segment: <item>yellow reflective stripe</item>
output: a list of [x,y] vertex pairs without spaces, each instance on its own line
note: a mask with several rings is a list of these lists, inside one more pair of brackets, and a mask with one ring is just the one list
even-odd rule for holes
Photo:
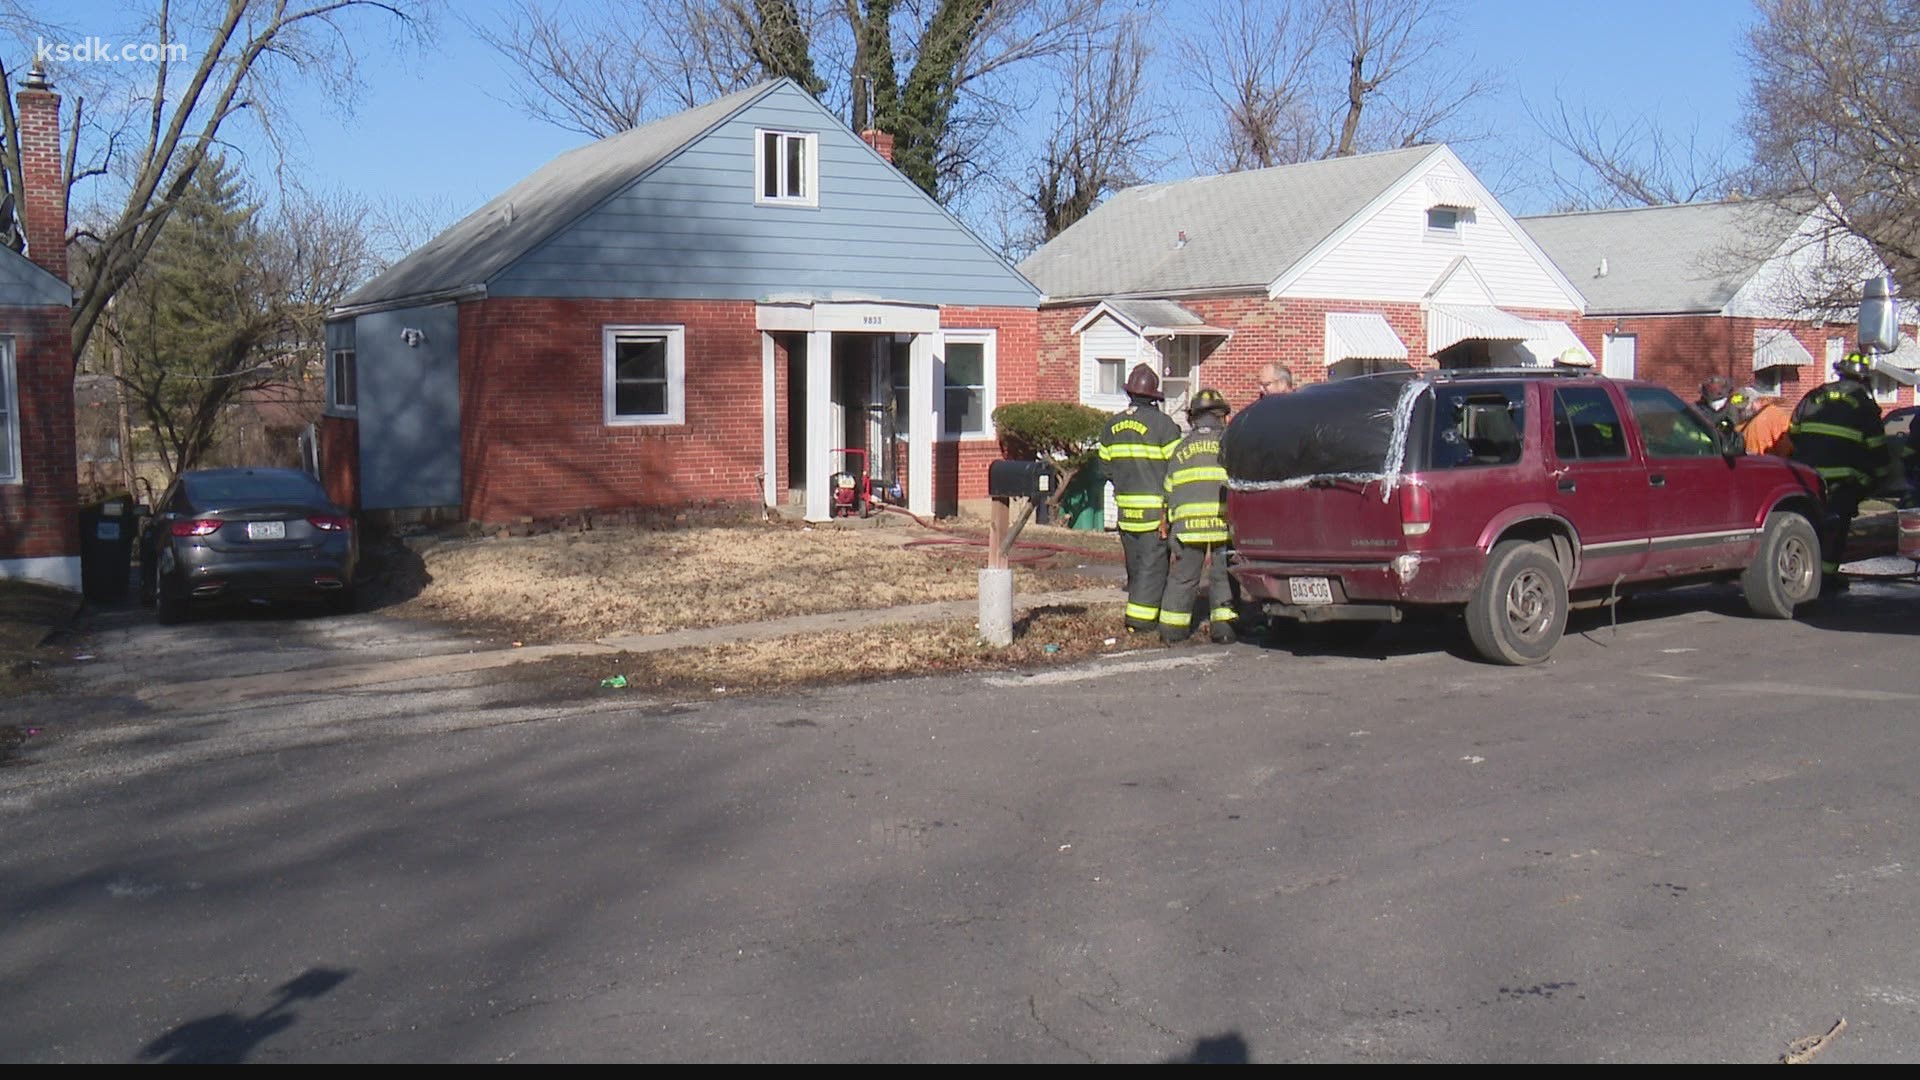
[[1116,493],[1114,497],[1116,505],[1123,508],[1141,508],[1156,509],[1166,506],[1166,501],[1163,495],[1155,494],[1122,494]]
[[1233,609],[1229,607],[1215,607],[1210,613],[1210,621],[1219,622],[1231,621],[1237,617],[1237,612]]
[[1869,436],[1866,440],[1866,445],[1870,448],[1877,448],[1882,447],[1886,444],[1886,439],[1884,435]]
[[1101,449],[1103,460],[1166,460],[1168,455],[1162,453],[1159,447],[1134,443],[1124,443],[1112,445],[1103,445]]
[[1183,439],[1177,437],[1174,441],[1170,442],[1159,448],[1160,456],[1164,459],[1170,460]]
[[1125,608],[1125,618],[1149,621],[1155,621],[1159,618],[1160,610],[1157,606],[1150,606],[1129,602]]
[[1211,481],[1224,484],[1228,479],[1225,468],[1214,464],[1214,466],[1193,466],[1172,471],[1168,476],[1167,483],[1169,487],[1185,484]]
[[1175,537],[1184,543],[1192,545],[1208,543],[1226,543],[1230,538],[1229,533],[1222,528],[1190,527],[1182,529],[1176,529]]
[[1215,502],[1190,502],[1173,507],[1171,513],[1172,520],[1176,522],[1199,517],[1221,518],[1223,514],[1222,503]]
[[1117,526],[1121,531],[1136,533],[1146,533],[1158,531],[1161,522],[1155,521],[1142,523],[1138,522],[1120,521]]
[[1799,436],[1804,434],[1823,435],[1858,442],[1867,441],[1861,432],[1849,427],[1817,422],[1804,422],[1791,425],[1789,431],[1791,436]]
[[1190,627],[1192,620],[1191,613],[1164,610],[1160,614],[1159,619],[1160,625],[1178,628]]
[[1825,480],[1849,479],[1856,480],[1863,484],[1870,483],[1873,478],[1863,470],[1846,466],[1831,466],[1829,467],[1818,467],[1814,470]]

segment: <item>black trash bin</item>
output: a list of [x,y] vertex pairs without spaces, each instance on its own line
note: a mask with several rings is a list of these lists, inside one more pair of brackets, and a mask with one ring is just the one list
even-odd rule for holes
[[131,497],[122,495],[83,507],[79,515],[81,564],[83,592],[87,599],[98,602],[114,602],[124,599],[128,590],[130,567],[139,524],[135,503]]

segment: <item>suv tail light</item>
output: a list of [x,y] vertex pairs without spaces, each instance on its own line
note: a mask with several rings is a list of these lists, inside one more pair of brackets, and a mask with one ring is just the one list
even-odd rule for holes
[[223,522],[212,519],[192,519],[172,522],[170,528],[171,535],[178,537],[193,537],[211,535],[220,529]]
[[323,531],[349,531],[351,527],[350,519],[342,516],[324,515],[317,515],[307,518],[310,524]]
[[1418,482],[1404,482],[1400,489],[1400,506],[1403,536],[1423,536],[1430,530],[1432,522],[1432,495],[1430,489]]

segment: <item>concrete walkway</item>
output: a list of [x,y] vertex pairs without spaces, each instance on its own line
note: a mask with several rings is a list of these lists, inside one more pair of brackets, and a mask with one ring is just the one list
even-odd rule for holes
[[[411,657],[384,661],[320,666],[150,686],[136,691],[136,698],[159,709],[190,703],[197,707],[232,704],[291,694],[357,687],[414,679],[449,676],[560,657],[651,653],[772,639],[807,633],[831,633],[909,624],[935,623],[975,617],[979,607],[974,599],[787,617],[759,622],[645,634],[617,634],[594,641]],[[1016,596],[1016,611],[1068,604],[1117,603],[1125,598],[1119,588],[1089,588]]]

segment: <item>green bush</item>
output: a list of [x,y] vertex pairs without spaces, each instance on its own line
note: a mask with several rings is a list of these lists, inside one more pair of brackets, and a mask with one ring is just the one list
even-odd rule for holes
[[1057,504],[1075,475],[1097,456],[1097,440],[1108,414],[1096,408],[1072,402],[1040,401],[1005,404],[995,409],[992,414],[1003,457],[1021,460],[1039,459],[1051,462],[1060,473],[1060,481],[1049,503]]

